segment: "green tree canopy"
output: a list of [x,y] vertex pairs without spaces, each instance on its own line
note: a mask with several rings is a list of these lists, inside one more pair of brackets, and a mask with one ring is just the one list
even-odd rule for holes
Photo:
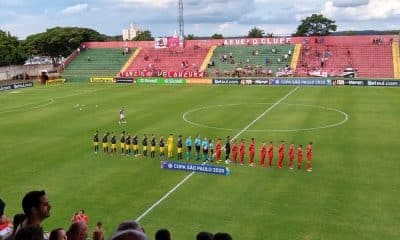
[[249,29],[248,36],[250,38],[259,38],[263,37],[265,33],[264,30],[262,30],[256,27],[252,28],[250,31]]
[[185,36],[186,41],[187,40],[191,40],[195,39],[195,38],[194,34],[189,34]]
[[140,31],[137,36],[132,40],[136,41],[152,41],[155,39],[152,36],[151,31],[147,30],[143,31]]
[[337,25],[335,25],[335,21],[332,20],[325,17],[321,14],[312,14],[312,15],[302,20],[301,19],[301,23],[297,28],[297,30],[295,34],[297,36],[322,36],[329,35],[337,30]]
[[211,38],[214,39],[223,39],[224,38],[222,34],[221,34],[216,33],[212,35]]
[[54,59],[60,56],[66,57],[79,47],[81,43],[89,41],[103,41],[107,38],[103,35],[94,30],[86,28],[70,27],[55,27],[47,30],[46,32],[36,34],[28,36],[25,41],[24,46],[28,53],[34,55],[38,55],[49,56]]
[[20,43],[17,38],[13,36],[12,37],[10,33],[3,32],[5,31],[0,30],[0,66],[18,64],[23,64],[26,59],[26,55]]

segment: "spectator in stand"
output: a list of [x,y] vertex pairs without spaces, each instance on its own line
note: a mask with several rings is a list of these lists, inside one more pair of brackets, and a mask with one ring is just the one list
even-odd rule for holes
[[[40,191],[32,191],[27,193],[24,197],[22,201],[22,207],[25,214],[26,218],[21,224],[17,230],[16,234],[18,235],[18,233],[21,229],[25,229],[32,226],[40,226],[43,221],[50,216],[51,206],[44,190]],[[37,231],[34,228],[29,231]]]
[[67,232],[67,236],[68,240],[86,240],[87,236],[87,228],[86,224],[82,221],[77,221],[79,222],[72,223],[70,226],[68,231]]
[[65,230],[62,228],[57,228],[53,230],[52,230],[49,237],[49,240],[67,240],[67,236]]
[[277,53],[275,52],[277,52],[275,47],[274,46],[271,50],[272,53],[275,54]]
[[265,64],[268,65],[269,65],[270,61],[267,56],[265,59]]
[[104,230],[102,226],[102,223],[101,222],[97,222],[95,230],[94,229],[92,240],[104,240],[104,236],[105,236]]
[[156,232],[155,236],[155,240],[171,240],[170,232],[166,229],[160,229]]
[[212,233],[208,232],[199,232],[196,236],[196,240],[213,240],[214,235]]
[[292,50],[288,50],[288,52],[289,58],[292,54]]
[[232,236],[231,238],[230,234],[226,233],[216,233],[213,238],[213,240],[232,240]]
[[259,51],[257,49],[255,52],[256,57],[257,56],[259,55]]
[[223,62],[227,61],[227,55],[225,54],[223,54]]

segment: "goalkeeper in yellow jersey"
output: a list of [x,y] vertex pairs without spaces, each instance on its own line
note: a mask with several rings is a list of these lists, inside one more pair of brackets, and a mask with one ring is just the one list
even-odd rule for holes
[[170,134],[167,140],[167,146],[168,158],[172,158],[173,157],[174,141],[173,134]]

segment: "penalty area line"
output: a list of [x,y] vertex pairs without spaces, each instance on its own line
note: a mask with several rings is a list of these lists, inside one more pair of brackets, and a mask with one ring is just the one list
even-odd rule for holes
[[[137,218],[136,219],[137,222],[139,222],[149,213],[162,202],[167,198],[174,192],[189,179],[196,173],[194,171],[189,174],[174,187],[156,202],[142,214]],[[242,134],[253,125],[261,118],[264,116],[278,105],[297,90],[298,88],[299,90],[299,86],[290,91],[289,93],[284,96],[272,105],[262,113],[250,123],[231,139],[231,142]],[[205,164],[204,162],[203,165]]]

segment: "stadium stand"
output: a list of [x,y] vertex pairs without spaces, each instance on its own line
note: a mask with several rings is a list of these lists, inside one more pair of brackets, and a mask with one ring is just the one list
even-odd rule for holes
[[207,71],[209,76],[271,76],[278,72],[282,72],[286,68],[290,67],[294,49],[294,45],[268,45],[260,46],[221,46],[216,48],[208,66]]
[[[62,75],[68,78],[72,76],[76,79],[87,82],[88,76],[115,76],[117,72],[124,73],[146,72],[152,74],[160,71],[183,72],[204,71],[209,77],[256,76],[297,76],[301,77],[312,76],[341,76],[350,69],[355,71],[358,77],[377,78],[400,78],[400,67],[398,39],[395,35],[368,35],[364,36],[336,36],[314,37],[256,38],[249,38],[193,40],[186,40],[183,48],[172,48],[156,49],[153,41],[103,42],[88,42],[84,44],[88,50],[83,52],[71,64]],[[121,56],[121,49],[126,48],[137,49],[130,58]],[[93,53],[90,59],[102,58],[104,66],[95,61],[88,64],[87,53]],[[105,53],[115,51],[115,58]],[[226,60],[221,60],[223,55],[226,55]],[[233,62],[230,57],[232,52]]]
[[143,48],[132,63],[125,71],[141,71],[145,70],[168,71],[198,71],[200,68],[210,48],[205,47],[195,46],[196,47],[176,48],[163,49],[147,48]]
[[76,59],[70,63],[62,74],[62,77],[70,81],[80,82],[84,81],[86,82],[92,77],[112,77],[116,76],[123,66],[127,61],[135,50],[136,49],[132,49],[128,54],[124,54],[122,49],[93,48],[92,48],[80,52]]
[[384,42],[381,44],[375,44],[372,42],[358,41],[355,35],[352,42],[346,41],[330,41],[330,43],[314,44],[310,44],[306,43],[302,45],[297,67],[296,75],[301,76],[307,76],[311,72],[322,72],[329,76],[340,76],[346,68],[356,69],[359,77],[367,77],[390,78],[394,78],[394,71],[392,53],[392,45],[388,42]]

